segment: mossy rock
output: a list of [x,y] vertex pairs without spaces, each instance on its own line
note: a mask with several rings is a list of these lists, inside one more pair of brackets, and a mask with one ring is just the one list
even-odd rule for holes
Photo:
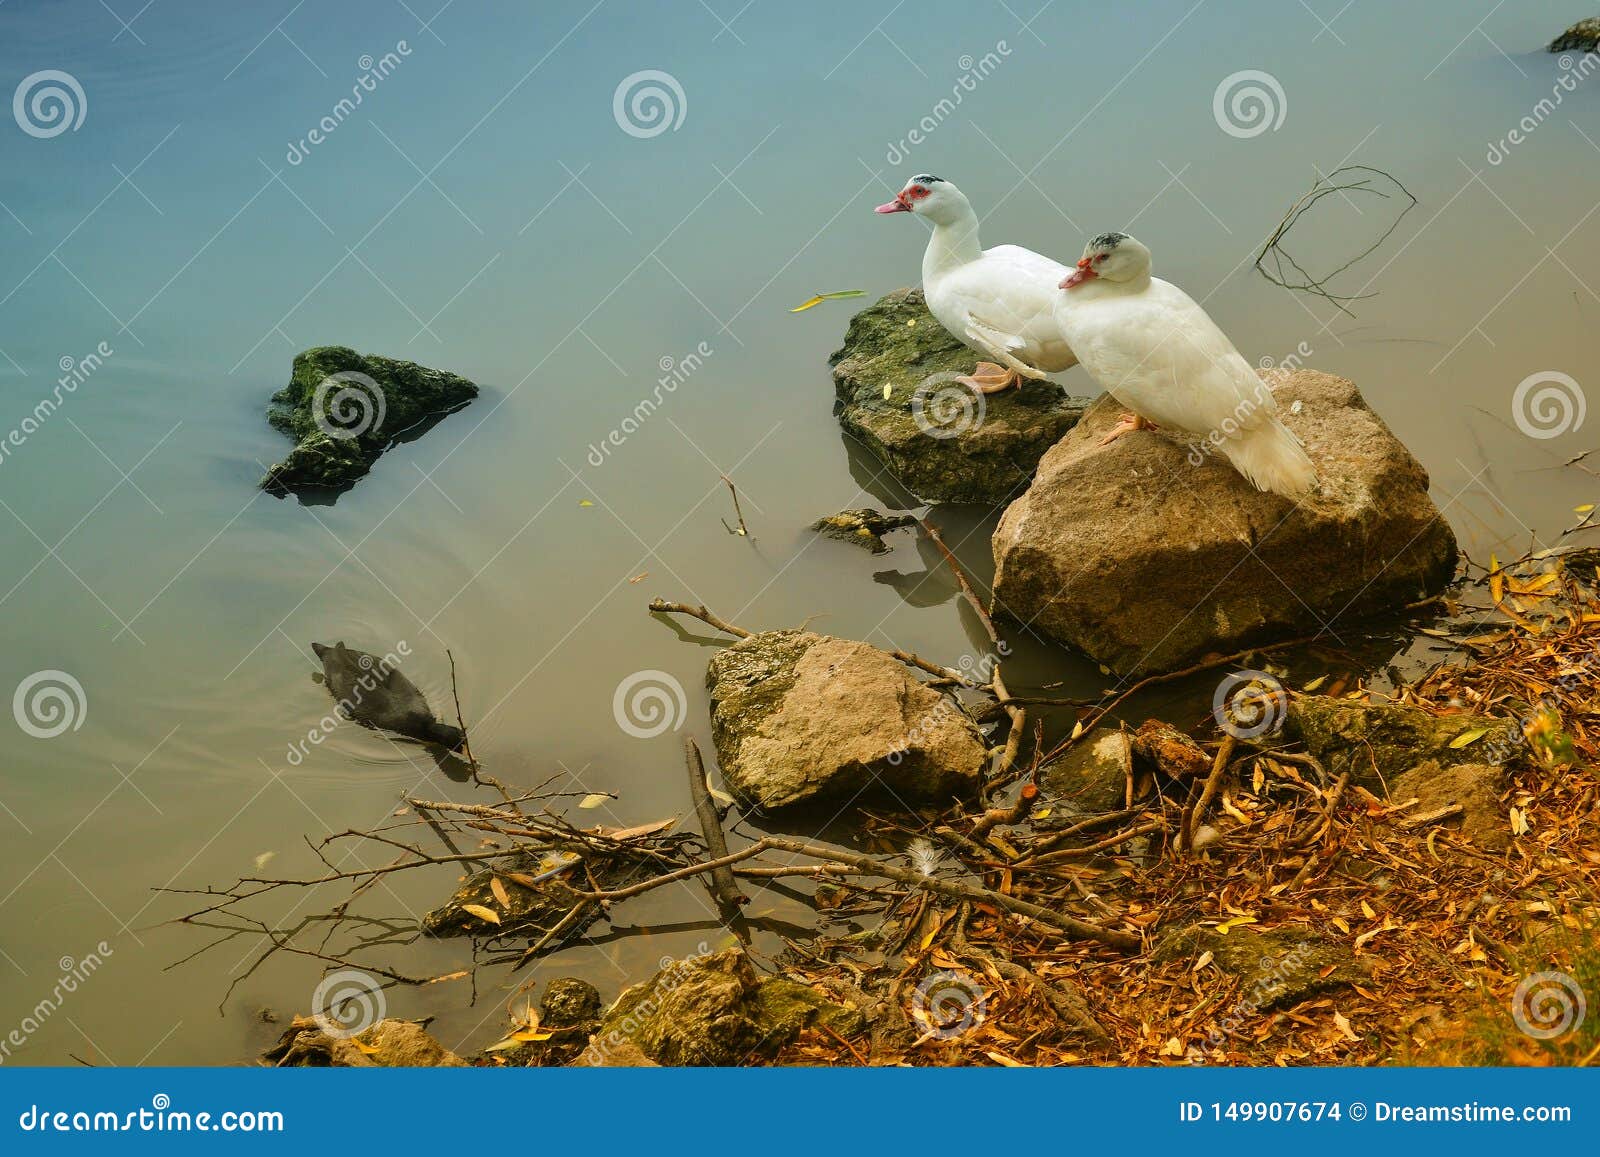
[[[1375,704],[1321,696],[1304,696],[1291,701],[1286,720],[1286,734],[1303,742],[1334,776],[1348,772],[1352,783],[1386,794],[1400,775],[1430,759],[1445,767],[1469,761],[1484,751],[1493,738],[1506,732],[1506,721],[1470,714],[1439,716],[1398,704]],[[1451,744],[1474,730],[1485,734],[1456,749]]]
[[979,356],[945,331],[927,308],[921,290],[902,288],[852,318],[842,347],[831,356],[837,400],[835,408],[842,426],[887,466],[892,476],[924,502],[962,502],[1000,505],[1017,496],[1029,483],[1043,454],[1076,424],[1088,400],[1069,396],[1053,383],[1029,381],[1020,389],[982,397],[953,379],[973,371]]
[[1548,48],[1549,52],[1556,53],[1574,50],[1585,52],[1590,52],[1600,48],[1600,16],[1580,20],[1552,41]]
[[1371,977],[1371,965],[1346,946],[1326,940],[1308,930],[1283,929],[1256,931],[1247,926],[1220,933],[1214,928],[1195,925],[1168,932],[1157,944],[1152,956],[1156,962],[1193,961],[1210,951],[1213,965],[1246,984],[1239,1002],[1260,1013],[1292,1007],[1308,999],[1354,984],[1366,983]]
[[465,406],[478,395],[478,386],[459,375],[381,356],[360,354],[341,345],[308,349],[295,356],[290,383],[272,396],[268,423],[297,442],[288,455],[269,470],[260,485],[273,494],[334,495],[354,485],[389,447],[419,437],[447,415]]
[[1046,819],[1034,821],[1035,826],[1046,830],[1065,826],[1084,817],[1117,811],[1125,807],[1128,777],[1132,764],[1132,750],[1129,737],[1117,729],[1101,727],[1085,735],[1060,756],[1040,767],[1038,779],[1042,794],[1041,805],[1050,809]]
[[731,949],[670,963],[653,977],[626,990],[606,1014],[580,1064],[606,1064],[609,1055],[631,1056],[634,1049],[659,1065],[734,1066],[773,1056],[807,1027],[824,1026],[845,1037],[861,1032],[866,1024],[863,1012],[831,1001],[811,987],[780,977],[761,977],[740,949]]

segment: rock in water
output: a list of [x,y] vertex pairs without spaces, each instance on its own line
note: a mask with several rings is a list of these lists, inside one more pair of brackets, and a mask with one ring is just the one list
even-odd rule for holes
[[314,642],[311,649],[322,662],[325,685],[347,717],[372,727],[389,730],[425,742],[437,743],[453,750],[463,742],[464,734],[458,727],[438,722],[422,692],[398,670],[394,655],[381,657],[347,648],[342,641],[330,646]]
[[996,608],[1126,675],[1174,669],[1212,652],[1237,651],[1250,644],[1315,632],[1355,616],[1390,609],[1440,591],[1454,571],[1455,537],[1427,493],[1428,475],[1347,380],[1311,370],[1273,376],[1280,417],[1304,442],[1322,478],[1320,491],[1296,508],[1284,498],[1255,490],[1225,461],[1155,430],[1132,433],[1107,446],[1098,445],[1123,408],[1108,396],[1098,399],[1071,433],[1042,460],[1034,485],[1004,513],[993,538]]
[[780,976],[761,977],[740,949],[729,949],[670,963],[652,978],[627,989],[606,1013],[588,1048],[576,1063],[585,1066],[651,1063],[679,1066],[740,1066],[757,1058],[770,1057],[807,1027],[820,1024],[840,1036],[857,1035],[866,1025],[861,1011],[831,1001],[814,988]]
[[882,536],[891,531],[917,525],[917,517],[908,515],[887,515],[870,508],[857,508],[842,511],[814,522],[810,528],[828,537],[858,545],[876,554],[887,553],[890,549]]
[[921,290],[902,288],[852,318],[843,346],[830,357],[837,396],[836,410],[842,426],[881,460],[900,483],[925,502],[967,502],[997,505],[1011,500],[1027,485],[1042,455],[1076,424],[1088,400],[1068,396],[1050,382],[1027,382],[1022,389],[984,397],[954,379],[975,369],[978,356],[944,330],[927,309]]
[[1551,42],[1547,51],[1557,53],[1571,50],[1586,51],[1593,51],[1600,47],[1600,16],[1580,20]]
[[330,499],[353,486],[385,451],[397,443],[413,440],[476,397],[479,388],[467,379],[411,362],[360,354],[343,346],[311,348],[295,356],[290,383],[273,396],[267,419],[276,428],[296,440],[297,445],[264,476],[260,487],[278,496],[294,492],[305,502],[308,497]]
[[918,680],[904,664],[869,644],[789,629],[753,635],[717,653],[708,668],[714,742],[725,781],[745,802],[768,810],[812,802],[845,802],[864,792],[913,805],[974,796],[986,763],[986,746],[975,724],[954,700]]

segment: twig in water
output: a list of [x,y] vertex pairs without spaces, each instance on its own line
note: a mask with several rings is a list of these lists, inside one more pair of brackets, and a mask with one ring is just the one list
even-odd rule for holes
[[[1369,255],[1393,233],[1405,215],[1418,204],[1417,199],[1392,175],[1383,170],[1363,165],[1342,166],[1325,177],[1319,175],[1310,190],[1295,201],[1264,244],[1255,261],[1255,267],[1269,280],[1283,288],[1310,292],[1324,298],[1348,315],[1354,316],[1344,304],[1372,294],[1341,295],[1330,291],[1328,282]],[[1353,192],[1367,193],[1387,199],[1390,194],[1372,185],[1376,177],[1391,183],[1409,201],[1383,233],[1366,248],[1328,274],[1318,277],[1307,272],[1284,246],[1286,236],[1305,214],[1323,198],[1336,193],[1346,197]],[[1264,264],[1271,253],[1273,269],[1269,270]],[[1370,175],[1357,178],[1361,172]]]
[[975,612],[983,626],[991,642],[999,648],[1000,640],[991,617],[976,593],[967,576],[953,553],[943,540],[937,528],[924,519],[917,519],[919,524],[941,553],[956,579],[962,595]]
[[725,474],[720,477],[727,485],[731,495],[738,523],[737,527],[730,526],[726,520],[721,520],[726,530],[731,534],[748,537],[748,530],[742,512],[736,488],[731,478]]
[[[713,860],[726,859],[728,850],[715,805],[709,793],[705,778],[706,774],[699,748],[694,739],[686,736],[684,744],[690,789],[706,846]],[[729,867],[723,866],[711,871],[710,878],[713,897],[727,914],[748,902],[748,898],[740,891]]]

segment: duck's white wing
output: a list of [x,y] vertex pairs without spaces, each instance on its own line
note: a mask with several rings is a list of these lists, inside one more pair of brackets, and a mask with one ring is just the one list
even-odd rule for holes
[[1077,360],[1054,320],[1054,305],[1060,281],[1069,271],[1059,263],[1023,247],[1006,245],[990,249],[952,274],[943,290],[956,300],[968,320],[966,339],[1004,364],[1035,378],[1070,368]]
[[1270,389],[1198,303],[1172,284],[1154,278],[1150,290],[1127,298],[1109,298],[1091,303],[1082,336],[1071,322],[1066,331],[1084,362],[1099,384],[1140,415],[1163,426],[1200,434],[1224,427],[1253,430],[1275,416],[1276,406]]

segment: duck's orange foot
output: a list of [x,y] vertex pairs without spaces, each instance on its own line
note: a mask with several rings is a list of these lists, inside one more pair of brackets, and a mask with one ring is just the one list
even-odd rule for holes
[[1108,445],[1124,435],[1131,432],[1143,429],[1152,430],[1159,429],[1157,425],[1131,412],[1126,412],[1120,415],[1118,422],[1101,440],[1099,444],[1103,446]]
[[1013,386],[1020,388],[1023,377],[1018,372],[987,361],[980,361],[971,375],[963,376],[955,379],[984,394],[991,394],[1001,392]]

